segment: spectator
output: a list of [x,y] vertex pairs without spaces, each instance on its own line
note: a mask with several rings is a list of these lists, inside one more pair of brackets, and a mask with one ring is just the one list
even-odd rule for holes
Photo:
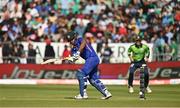
[[131,22],[128,26],[129,29],[133,29],[131,30],[138,35],[139,33],[139,29],[136,23],[136,20],[133,18],[131,21]]
[[65,58],[71,56],[71,51],[69,50],[67,45],[65,45],[64,48],[63,55],[62,53],[62,58]]
[[8,43],[3,43],[2,49],[3,63],[9,63],[10,50],[9,45]]
[[165,43],[166,45],[164,38],[163,40],[163,36],[161,34],[160,36],[156,38],[154,42],[154,46],[157,52],[156,51],[157,55],[157,60],[162,61],[163,61],[163,54],[165,51]]
[[15,10],[12,11],[10,15],[10,18],[22,18],[22,13],[20,9],[19,11],[17,7],[16,6]]
[[[176,38],[178,43],[180,39],[179,32],[180,28],[179,23],[180,17],[180,13],[179,9],[180,5],[177,0],[161,0],[157,1],[135,0],[21,0],[10,0],[4,5],[3,3],[2,11],[0,14],[0,32],[7,32],[8,41],[13,42],[13,43],[17,41],[19,42],[28,40],[40,42],[44,42],[46,35],[51,38],[53,42],[64,42],[63,35],[70,30],[74,30],[78,31],[80,36],[83,36],[83,34],[89,33],[93,34],[93,42],[98,42],[103,43],[106,37],[111,42],[117,43],[122,42],[126,43],[129,42],[134,42],[134,39],[137,35],[144,36],[144,40],[149,43],[154,39],[154,34],[162,35],[167,47],[164,48],[167,49],[171,43],[171,38]],[[99,33],[103,34],[101,38],[96,35]],[[167,53],[167,50],[164,50],[162,54]],[[162,36],[158,36],[155,42]],[[11,47],[17,48],[16,44]],[[6,44],[5,47],[10,46],[10,44]],[[158,33],[163,30],[162,34]],[[101,44],[99,44],[98,49],[100,48]],[[124,27],[121,27],[121,22]],[[10,56],[15,56],[13,51],[13,55]]]
[[112,54],[113,53],[111,49],[108,45],[108,42],[106,42],[103,50],[101,54],[102,58],[102,63],[110,63],[110,59]]
[[13,56],[12,60],[12,63],[20,63],[20,59],[22,51],[21,52],[20,45],[15,42],[14,44],[13,42],[13,45],[12,50],[13,48],[12,53],[12,58]]
[[3,35],[3,39],[1,40],[3,40],[2,53],[3,59],[3,63],[10,63],[11,59],[10,60],[11,52],[10,43],[8,41],[8,37],[7,33]]
[[55,53],[53,47],[52,45],[51,47],[51,40],[49,39],[47,39],[45,40],[46,44],[45,51],[44,60],[45,62],[45,60],[55,58]]
[[[22,40],[26,40],[30,39],[34,41],[39,41],[44,42],[44,33],[53,36],[58,32],[60,28],[65,34],[69,29],[73,30],[76,28],[78,29],[81,24],[81,20],[83,23],[83,28],[87,27],[89,22],[94,21],[91,26],[92,27],[97,24],[100,25],[96,27],[106,35],[108,31],[112,37],[110,39],[114,42],[118,42],[118,35],[128,35],[128,39],[121,39],[125,42],[131,42],[134,36],[130,36],[131,32],[138,34],[153,28],[152,32],[156,32],[163,27],[167,27],[172,24],[176,29],[178,28],[177,23],[179,20],[179,4],[175,1],[162,1],[150,2],[139,0],[131,0],[127,1],[119,0],[110,1],[98,0],[99,1],[93,0],[87,0],[83,1],[77,0],[56,0],[57,4],[52,0],[48,0],[47,2],[41,1],[29,0],[31,1],[16,1],[12,0],[7,3],[3,8],[1,16],[1,25],[3,25],[3,31],[5,27],[8,31],[8,35],[11,39],[11,41],[15,41],[19,39]],[[86,31],[82,30],[79,34],[83,33],[84,34],[90,31],[84,30]],[[27,37],[26,29],[30,29],[30,33]],[[123,23],[125,29],[120,27],[119,23]],[[117,32],[117,28],[120,28],[120,32]],[[171,33],[176,34],[177,31],[174,31]],[[147,34],[152,34],[149,30]],[[15,24],[16,21],[20,23]],[[38,37],[34,34],[37,33]],[[53,41],[57,41],[55,38]],[[72,25],[70,24],[75,21]],[[88,17],[91,15],[93,17]]]
[[27,57],[25,53],[24,46],[21,44],[20,43],[18,51],[20,52],[20,63],[23,64],[27,64],[27,60],[26,57]]
[[[69,50],[67,45],[65,45],[64,48],[63,55],[62,53],[62,58],[70,57],[71,55],[71,51]],[[69,61],[67,60],[63,60],[62,63],[65,64],[69,64]]]
[[97,8],[95,4],[94,5],[93,1],[89,0],[89,1],[85,8],[84,13],[86,14],[90,14],[91,11],[96,12]]
[[81,38],[82,37],[83,37],[85,30],[86,29],[82,21],[81,21],[79,25],[76,26],[75,30]]
[[176,61],[178,57],[178,45],[173,37],[171,40],[170,46],[171,52],[170,51],[171,59],[169,60],[173,61]]
[[28,48],[28,56],[27,63],[35,64],[36,62],[36,57],[35,59],[36,55],[36,51],[37,50],[33,49],[33,44],[31,43],[29,43]]
[[3,63],[3,59],[2,52],[2,43],[0,43],[0,64]]
[[119,34],[121,37],[126,36],[127,36],[127,30],[123,23],[120,24],[118,35]]
[[148,23],[144,20],[146,19],[142,19],[141,24],[140,23],[139,28],[141,32],[145,32],[147,30],[148,26]]
[[175,16],[174,16],[176,21],[180,21],[180,10],[177,10]]
[[171,28],[173,27],[170,26],[168,27],[166,27],[166,34],[165,34],[167,38],[167,42],[170,46],[171,42],[171,38],[172,39],[174,34],[171,32]]
[[68,15],[69,11],[68,11],[71,5],[70,6],[71,0],[60,0],[61,2],[60,1],[61,5],[62,13],[64,15]]

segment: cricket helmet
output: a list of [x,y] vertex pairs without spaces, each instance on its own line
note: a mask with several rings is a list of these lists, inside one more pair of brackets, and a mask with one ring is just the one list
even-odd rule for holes
[[141,41],[141,37],[139,36],[137,36],[135,40],[137,41]]
[[65,38],[69,43],[71,41],[78,36],[78,33],[74,31],[71,31],[67,33],[65,37]]

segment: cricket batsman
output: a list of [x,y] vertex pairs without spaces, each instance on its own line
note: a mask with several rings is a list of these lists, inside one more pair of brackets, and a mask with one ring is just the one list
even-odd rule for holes
[[149,81],[149,76],[148,69],[146,63],[147,62],[148,62],[149,57],[150,53],[149,48],[147,45],[141,43],[141,38],[138,36],[136,39],[136,40],[135,44],[131,45],[128,49],[128,55],[130,59],[131,63],[129,70],[129,76],[128,83],[129,93],[133,93],[134,92],[133,87],[134,72],[143,65],[145,65],[144,70],[144,83],[145,81],[144,85],[145,89],[147,92],[147,93],[151,93],[152,91],[149,87],[148,85]]
[[111,97],[112,97],[111,93],[109,92],[105,86],[99,79],[99,77],[97,73],[98,69],[98,66],[100,61],[96,53],[92,47],[90,43],[87,42],[86,38],[78,37],[78,34],[76,32],[72,31],[67,33],[65,38],[72,46],[71,52],[72,54],[73,61],[75,61],[80,57],[82,57],[85,61],[85,63],[81,69],[79,69],[76,75],[79,83],[79,90],[80,94],[76,96],[75,95],[75,99],[87,99],[88,97],[87,93],[86,92],[87,84],[87,80],[89,81],[91,85],[95,87],[98,91],[102,93],[103,97],[100,99],[107,99]]

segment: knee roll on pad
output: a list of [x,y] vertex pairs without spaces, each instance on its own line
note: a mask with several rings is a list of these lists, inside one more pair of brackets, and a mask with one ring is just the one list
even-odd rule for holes
[[87,81],[87,78],[82,71],[78,71],[76,74],[77,79],[79,80],[81,80],[79,79],[84,80],[86,86],[87,84],[86,85]]
[[91,85],[97,88],[99,88],[100,84],[100,81],[97,81],[96,79],[96,81],[92,79],[89,80],[89,81]]
[[101,81],[97,79],[97,80],[90,79],[90,83],[94,86],[99,86],[103,85]]
[[90,84],[99,89],[104,90],[105,88],[105,87],[101,81],[99,80],[95,80],[92,79],[88,82],[90,82]]
[[84,74],[82,71],[78,71],[76,74],[76,77],[79,79],[83,79],[85,75]]
[[89,81],[91,85],[95,86],[96,85],[94,80],[92,79],[89,80]]

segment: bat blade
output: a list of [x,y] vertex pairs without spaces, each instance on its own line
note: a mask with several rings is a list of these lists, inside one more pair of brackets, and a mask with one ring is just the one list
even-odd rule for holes
[[51,59],[47,60],[41,63],[42,64],[46,64],[54,62],[58,60],[59,59]]
[[74,61],[73,60],[73,58],[71,57],[65,57],[67,58],[56,59],[58,58],[50,59],[49,59],[45,61],[40,63],[41,64],[46,64],[54,62],[54,63],[57,62],[64,60]]

